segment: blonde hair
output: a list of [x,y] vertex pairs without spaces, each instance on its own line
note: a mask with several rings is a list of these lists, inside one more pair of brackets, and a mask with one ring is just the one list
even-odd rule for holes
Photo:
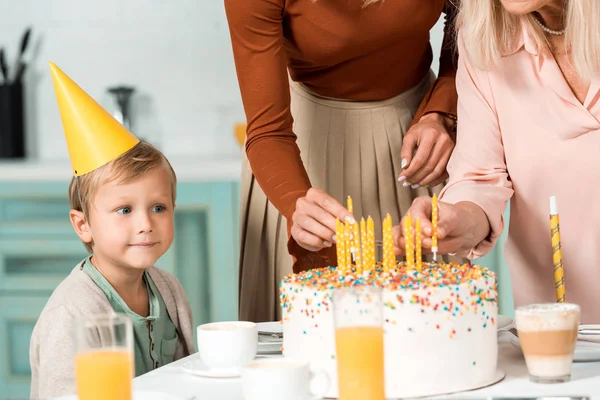
[[[163,168],[169,175],[171,185],[173,205],[175,204],[177,179],[174,171],[170,163],[160,151],[150,144],[141,140],[136,146],[109,163],[80,177],[73,177],[69,187],[69,197],[71,208],[83,213],[89,225],[89,207],[100,185],[107,182],[114,181],[125,184],[133,181],[143,176],[156,168]],[[92,253],[93,242],[88,243],[84,242],[87,251]]]
[[[461,28],[461,35],[469,56],[478,68],[488,69],[494,66],[502,56],[509,54],[516,46],[522,34],[521,17],[510,13],[504,9],[499,0],[461,0],[460,10],[457,21],[457,28]],[[580,78],[587,80],[600,76],[600,0],[567,0],[565,14],[565,43],[570,52],[571,61]],[[541,48],[546,46],[544,33],[536,23],[533,15],[524,16],[528,33],[535,44]]]
[[[372,4],[374,4],[378,2],[383,2],[383,0],[363,0],[363,5],[362,3],[363,8],[364,8]],[[318,2],[320,0],[310,0],[314,3]]]

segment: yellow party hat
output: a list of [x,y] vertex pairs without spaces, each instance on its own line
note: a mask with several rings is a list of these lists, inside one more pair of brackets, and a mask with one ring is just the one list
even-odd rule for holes
[[135,146],[140,140],[131,133],[105,110],[70,78],[51,61],[50,66],[56,95],[66,139],[74,175],[81,176],[102,166],[117,158]]

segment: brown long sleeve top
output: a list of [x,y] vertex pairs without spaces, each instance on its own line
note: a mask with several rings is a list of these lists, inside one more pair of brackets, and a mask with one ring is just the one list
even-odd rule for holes
[[[456,10],[452,0],[385,0],[363,8],[361,0],[239,0],[225,0],[225,4],[239,84],[247,120],[246,152],[255,178],[269,199],[288,221],[288,233],[297,199],[305,195],[311,184],[303,165],[292,128],[288,74],[295,81],[300,82],[319,95],[342,99],[368,101],[390,98],[418,84],[428,73],[433,58],[428,33],[444,11],[446,15],[445,35],[441,53],[438,78],[425,97],[414,120],[427,113],[438,112],[455,116],[457,100],[454,80],[456,69],[453,41]],[[290,242],[290,253],[297,258],[302,249]]]

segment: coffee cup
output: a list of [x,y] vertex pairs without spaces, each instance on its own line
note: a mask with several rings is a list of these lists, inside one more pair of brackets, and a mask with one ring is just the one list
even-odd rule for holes
[[[307,362],[293,360],[285,358],[258,359],[248,364],[242,369],[241,378],[244,400],[304,400],[321,399],[326,393],[330,385],[330,378],[324,371],[316,372],[311,371]],[[318,390],[312,391],[311,387],[318,387]]]
[[254,322],[234,321],[227,322],[216,322],[201,325],[197,327],[197,341],[199,354],[204,364],[210,368],[215,369],[239,369],[251,361],[256,357],[258,344],[258,333],[257,326]]
[[519,307],[515,310],[515,321],[519,339],[531,380],[540,383],[559,383],[569,381],[570,377],[574,351],[577,339],[580,316],[580,308],[577,304],[565,303],[544,303],[542,304],[535,304]]

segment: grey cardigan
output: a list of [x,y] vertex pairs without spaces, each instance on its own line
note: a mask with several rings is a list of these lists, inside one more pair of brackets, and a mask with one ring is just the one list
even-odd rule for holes
[[[104,293],[82,269],[82,261],[72,271],[56,288],[42,311],[33,331],[30,344],[30,362],[32,375],[31,384],[31,399],[42,399],[75,394],[74,359],[75,350],[74,337],[75,320],[79,317],[99,313],[114,312]],[[169,315],[177,330],[179,338],[175,354],[175,360],[182,358],[195,352],[191,309],[182,285],[174,275],[152,266],[148,271],[163,298]]]

